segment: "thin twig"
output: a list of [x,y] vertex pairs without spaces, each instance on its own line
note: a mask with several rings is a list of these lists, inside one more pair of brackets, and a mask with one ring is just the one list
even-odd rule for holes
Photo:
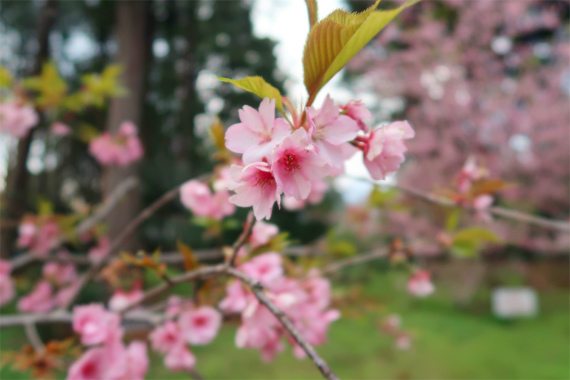
[[337,261],[330,264],[324,267],[320,272],[324,275],[329,275],[342,269],[348,266],[360,264],[379,259],[387,257],[388,253],[387,249],[378,249],[371,252],[365,254],[361,254],[353,257]]
[[45,347],[38,333],[34,323],[28,322],[24,324],[26,335],[35,352],[42,352],[45,348]]
[[250,211],[248,214],[243,232],[235,243],[232,247],[232,255],[229,261],[229,266],[235,266],[235,261],[240,250],[247,241],[251,235],[254,226],[256,221],[253,212]]
[[[493,215],[515,221],[529,224],[544,228],[557,230],[563,232],[570,233],[570,222],[560,220],[556,220],[542,217],[500,207],[489,207],[486,211]],[[387,184],[381,185],[389,187],[399,190],[422,200],[445,207],[459,207],[471,211],[479,211],[474,206],[461,204],[435,195],[423,192],[417,189],[401,185]],[[345,177],[373,184],[378,184],[369,179],[350,176]]]
[[[42,313],[16,314],[14,315],[4,315],[0,316],[0,328],[31,325],[33,326],[37,324],[51,324],[58,323],[67,324],[72,323],[73,315],[71,312],[60,311],[62,312]],[[131,311],[131,312],[123,316],[122,320],[128,322],[139,322],[146,323],[150,325],[155,325],[163,320],[162,315],[145,311]]]

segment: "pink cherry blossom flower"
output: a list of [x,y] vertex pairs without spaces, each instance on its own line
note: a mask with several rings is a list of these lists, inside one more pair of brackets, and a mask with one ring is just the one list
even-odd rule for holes
[[126,363],[121,363],[118,365],[126,366],[126,374],[122,376],[122,380],[143,380],[147,372],[149,364],[149,360],[148,360],[146,344],[140,341],[133,341],[128,345],[126,352]]
[[480,219],[487,222],[491,222],[493,218],[492,218],[491,214],[487,211],[493,203],[494,199],[491,195],[485,194],[477,197],[473,200],[473,206],[476,210],[476,216]]
[[75,294],[76,291],[79,284],[77,280],[69,285],[60,289],[56,294],[54,300],[55,306],[58,307],[62,307],[68,304],[68,303]]
[[137,127],[132,123],[127,121],[122,123],[118,132],[113,136],[109,132],[105,132],[98,137],[92,140],[89,145],[89,151],[97,160],[102,165],[111,165],[126,166],[141,159],[144,153],[142,144],[137,135]]
[[239,111],[239,116],[241,123],[235,124],[229,127],[225,135],[226,143],[226,147],[230,150],[237,153],[243,153],[243,161],[245,165],[263,161],[264,157],[269,162],[271,162],[273,149],[277,143],[290,134],[291,129],[288,123],[284,120],[279,118],[275,118],[275,99],[264,98],[259,107],[259,112],[248,106]]
[[283,275],[282,258],[280,254],[273,252],[267,253],[255,257],[251,260],[243,264],[238,268],[247,275],[265,284],[268,284]]
[[196,309],[183,312],[178,319],[180,329],[186,342],[196,345],[202,345],[210,343],[216,336],[221,325],[222,317],[220,313],[215,309],[209,306],[203,306]]
[[313,181],[311,186],[311,190],[308,196],[305,200],[299,200],[293,197],[284,196],[282,200],[284,208],[288,210],[293,211],[300,210],[306,207],[307,204],[317,204],[321,202],[324,198],[329,186],[325,181],[321,179],[322,180]]
[[55,262],[51,262],[45,264],[42,270],[43,277],[47,280],[59,286],[63,286],[71,283],[77,279],[76,267],[72,264],[60,264]]
[[352,100],[345,105],[340,107],[341,111],[347,116],[356,121],[360,129],[364,131],[368,131],[368,126],[362,121],[372,119],[372,115],[369,110],[367,110],[364,104],[360,101]]
[[26,136],[32,127],[33,127],[37,124],[39,120],[38,116],[33,107],[19,104],[18,102],[14,101],[4,103],[0,103],[0,133],[7,133],[17,138],[22,138]]
[[229,200],[236,205],[242,207],[248,207],[253,206],[253,211],[257,220],[268,219],[271,217],[272,209],[276,201],[280,207],[280,198],[281,190],[276,183],[275,177],[268,164],[264,162],[257,162],[244,167],[232,165],[231,170],[232,178],[234,182],[230,185],[230,189],[236,192]]
[[175,322],[171,321],[167,321],[162,325],[154,329],[149,336],[153,349],[162,353],[166,353],[172,350],[177,346],[184,344],[183,338],[180,330],[178,326]]
[[48,221],[40,227],[36,237],[35,244],[31,248],[32,252],[43,256],[47,255],[57,242],[61,235],[61,230],[58,224],[54,221]]
[[95,347],[97,348],[92,348],[87,351],[75,362],[70,366],[66,380],[101,380],[106,379],[105,374],[106,374],[109,358],[107,353],[105,347]]
[[249,240],[252,249],[268,243],[272,237],[278,236],[279,230],[276,225],[268,223],[261,221],[259,221],[254,224]]
[[240,281],[232,281],[226,288],[226,297],[220,302],[219,307],[223,310],[229,313],[239,313],[243,311],[247,305],[248,301],[248,293],[244,289]]
[[15,294],[13,281],[10,276],[11,269],[11,265],[8,261],[0,259],[0,306],[4,305],[12,300]]
[[412,344],[411,340],[409,336],[405,334],[401,334],[397,336],[395,343],[396,348],[400,350],[407,351],[411,349],[412,345]]
[[429,273],[422,270],[418,270],[413,274],[409,280],[408,285],[408,292],[417,297],[422,298],[426,297],[430,295],[435,291],[435,287],[431,281],[431,277]]
[[399,168],[400,164],[405,160],[404,154],[407,148],[403,140],[413,138],[415,134],[408,122],[404,121],[398,121],[372,131],[365,144],[364,149],[364,162],[374,180],[384,179],[386,175],[395,171]]
[[190,180],[182,185],[180,188],[180,200],[185,207],[190,210],[196,215],[201,216],[207,216],[210,210],[211,196],[211,191],[207,185],[197,180]]
[[341,145],[352,140],[356,137],[359,130],[358,124],[348,116],[339,114],[339,107],[335,105],[328,95],[327,96],[321,108],[317,110],[312,107],[306,109],[307,120],[309,124],[309,133],[317,149],[317,153],[328,163],[336,167],[341,167],[343,164],[343,157]]
[[283,139],[275,149],[272,168],[278,186],[284,191],[285,195],[292,196],[298,199],[306,199],[310,192],[312,181],[322,178],[327,175],[329,171],[327,163],[317,154],[316,154],[305,129],[301,128],[289,136]]
[[218,191],[212,195],[211,191],[207,185],[197,180],[190,180],[181,186],[180,191],[180,199],[184,206],[193,212],[196,216],[207,216],[220,221],[225,216],[232,215],[235,211],[235,206],[229,201],[230,195],[226,190],[222,190]]
[[110,338],[116,336],[119,329],[120,320],[118,315],[108,311],[100,304],[92,304],[83,306],[76,306],[73,311],[73,330],[77,333],[81,335],[81,342],[85,345],[92,345],[102,343],[106,341]]
[[118,312],[123,310],[133,303],[139,301],[143,297],[144,293],[140,288],[136,287],[129,291],[124,291],[120,289],[115,291],[115,292],[109,301],[109,309],[112,311]]
[[19,300],[18,305],[18,310],[22,312],[45,312],[50,310],[54,307],[54,303],[52,299],[52,286],[46,281],[41,281],[36,284],[34,289],[27,295]]
[[182,345],[177,345],[169,351],[164,361],[165,367],[172,371],[188,371],[193,369],[195,365],[196,360],[194,356],[191,352],[186,346]]
[[34,222],[26,221],[19,225],[19,231],[18,229],[19,234],[17,242],[18,247],[24,248],[31,247],[33,244],[35,237],[37,233],[37,228]]
[[89,249],[88,254],[90,259],[95,260],[100,260],[107,256],[109,252],[110,246],[110,241],[109,237],[105,236],[100,238],[99,237],[98,243],[97,245]]
[[66,136],[70,134],[72,132],[69,126],[63,123],[59,122],[54,122],[50,127],[50,132],[55,135],[60,136]]

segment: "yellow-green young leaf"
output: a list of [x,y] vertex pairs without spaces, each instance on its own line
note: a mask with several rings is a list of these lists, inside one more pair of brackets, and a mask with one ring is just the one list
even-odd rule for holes
[[2,66],[0,66],[0,88],[8,87],[12,84],[13,80],[13,78],[9,70]]
[[453,208],[449,214],[448,215],[446,220],[446,224],[445,228],[447,232],[453,232],[456,228],[458,224],[461,215],[461,211],[463,211],[459,208]]
[[303,59],[305,85],[309,94],[307,105],[311,105],[318,92],[336,73],[342,69],[347,62],[396,16],[405,8],[421,0],[409,0],[397,9],[382,11],[374,11],[381,0],[377,0],[371,7],[360,13],[350,13],[338,9],[319,22],[310,30],[305,47]]
[[500,239],[491,231],[487,229],[478,227],[472,227],[460,231],[456,233],[453,239],[454,243],[469,242],[500,242]]
[[221,77],[217,77],[220,81],[225,82],[231,83],[240,88],[249,92],[253,93],[261,98],[275,99],[275,103],[276,107],[279,111],[283,112],[282,97],[278,89],[274,87],[265,81],[262,77],[256,76],[250,76],[242,79],[236,80]]
[[57,107],[67,92],[67,84],[60,75],[55,64],[52,62],[43,63],[41,74],[39,76],[27,78],[23,80],[24,87],[37,91],[39,95],[36,103],[41,106],[46,107]]
[[318,5],[316,0],[305,0],[307,7],[309,19],[310,28],[312,28],[318,21]]
[[53,204],[48,199],[44,198],[40,198],[38,202],[38,214],[41,216],[48,216],[53,214]]
[[86,143],[88,143],[92,140],[100,135],[100,132],[93,126],[89,124],[85,123],[81,123],[79,126],[77,134],[78,134],[78,138],[82,141]]

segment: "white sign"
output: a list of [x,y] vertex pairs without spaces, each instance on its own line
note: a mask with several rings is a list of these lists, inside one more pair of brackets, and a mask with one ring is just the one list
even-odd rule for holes
[[538,300],[538,296],[536,292],[533,288],[525,287],[502,287],[494,290],[492,296],[492,305],[495,316],[506,318],[529,317],[537,315],[539,307]]

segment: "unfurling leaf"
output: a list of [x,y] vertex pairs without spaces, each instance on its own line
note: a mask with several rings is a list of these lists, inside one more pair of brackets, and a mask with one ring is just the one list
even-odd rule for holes
[[184,266],[187,271],[190,271],[198,267],[199,261],[197,257],[194,254],[191,248],[179,240],[177,242],[178,251],[179,250],[183,258],[183,262]]
[[341,10],[337,10],[313,26],[308,35],[304,51],[303,61],[305,86],[309,94],[308,107],[312,104],[319,90],[361,49],[396,16],[405,8],[421,0],[409,0],[397,9],[382,11],[374,11],[381,0],[377,0],[372,6],[360,13],[351,13]]
[[13,77],[9,70],[2,66],[0,66],[0,88],[8,87],[12,84],[13,80]]
[[231,83],[240,88],[256,95],[263,99],[266,97],[270,99],[275,99],[275,105],[278,110],[283,113],[282,97],[278,89],[274,87],[265,81],[262,77],[256,76],[250,76],[242,79],[236,80],[221,77],[217,77],[220,81],[225,82]]
[[481,195],[488,194],[492,195],[500,191],[510,187],[514,186],[514,184],[503,181],[499,179],[488,179],[484,180],[481,180],[474,183],[472,188],[469,193],[471,197],[475,198]]
[[454,238],[454,242],[472,241],[483,242],[499,242],[500,240],[493,232],[487,229],[478,227],[473,227],[462,230],[455,234]]
[[160,251],[158,248],[151,256],[147,255],[144,251],[137,252],[136,256],[126,252],[120,252],[120,256],[124,263],[125,262],[137,266],[150,269],[156,272],[160,276],[164,276],[166,269],[166,264],[160,262]]
[[318,21],[318,5],[316,0],[305,0],[307,7],[309,19],[309,24],[311,29]]
[[43,63],[41,75],[29,78],[23,80],[23,84],[26,88],[37,91],[39,95],[37,102],[38,105],[44,107],[54,107],[58,106],[65,96],[67,92],[67,84],[60,75],[57,68],[53,62]]
[[86,104],[92,104],[98,107],[102,107],[107,98],[123,96],[127,94],[127,90],[121,86],[118,80],[119,75],[123,72],[122,66],[117,64],[107,66],[101,74],[87,74],[82,77],[83,89],[83,94]]

